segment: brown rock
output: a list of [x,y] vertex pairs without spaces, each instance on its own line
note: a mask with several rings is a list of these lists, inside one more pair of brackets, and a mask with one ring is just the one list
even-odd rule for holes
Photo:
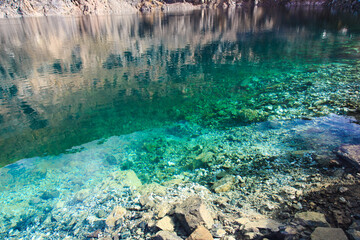
[[201,225],[197,227],[195,231],[193,231],[189,237],[185,240],[213,240],[213,238],[211,234],[208,229],[206,229],[203,225],[202,227]]
[[303,212],[297,213],[295,214],[295,218],[305,225],[316,227],[330,227],[329,223],[326,220],[324,214],[316,212],[312,212],[308,211],[310,212]]
[[341,158],[343,160],[354,167],[358,170],[360,170],[360,145],[343,145],[338,149],[337,153]]
[[203,225],[210,229],[214,223],[213,219],[210,213],[201,199],[197,196],[193,196],[188,198],[182,203],[176,206],[175,210],[175,214],[187,233],[192,233],[199,225]]
[[160,231],[158,232],[157,232],[155,236],[151,238],[154,240],[181,240],[183,239],[179,237],[175,234],[177,233],[165,231]]
[[348,239],[344,232],[341,228],[333,228],[317,227],[313,233],[311,235],[311,240],[348,240]]

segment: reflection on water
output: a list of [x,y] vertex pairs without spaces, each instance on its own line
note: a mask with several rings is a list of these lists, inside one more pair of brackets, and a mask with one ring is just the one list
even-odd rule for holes
[[[247,123],[274,118],[314,116],[343,111],[342,107],[354,108],[359,97],[356,93],[345,99],[339,97],[344,91],[333,97],[326,94],[312,98],[305,95],[325,89],[337,88],[338,78],[343,80],[343,89],[356,86],[359,51],[358,18],[329,17],[323,12],[312,13],[300,12],[296,14],[272,12],[260,8],[249,12],[242,11],[210,12],[205,10],[184,14],[116,17],[50,18],[7,19],[0,20],[0,166],[18,159],[44,154],[55,154],[77,145],[96,139],[127,133],[142,129],[166,125],[171,122],[185,119],[210,126]],[[316,101],[324,101],[318,111],[311,109]],[[295,94],[303,94],[295,99],[289,98]]]

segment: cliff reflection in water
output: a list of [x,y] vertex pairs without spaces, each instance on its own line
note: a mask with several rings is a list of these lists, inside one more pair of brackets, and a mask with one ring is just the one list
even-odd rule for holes
[[240,82],[260,72],[267,73],[276,69],[283,71],[290,66],[288,62],[295,62],[300,59],[311,61],[325,61],[332,56],[328,49],[336,46],[337,34],[344,26],[344,21],[326,21],[322,13],[307,16],[322,22],[321,29],[329,32],[325,46],[316,41],[322,36],[314,32],[313,20],[303,24],[302,15],[280,14],[259,9],[249,12],[244,11],[210,12],[205,10],[186,14],[131,16],[121,17],[45,18],[5,19],[0,21],[0,166],[21,158],[44,154],[55,154],[82,143],[96,139],[163,125],[185,117],[176,111],[185,102],[202,95],[211,93],[221,95],[228,86],[224,83],[224,79],[230,78]]

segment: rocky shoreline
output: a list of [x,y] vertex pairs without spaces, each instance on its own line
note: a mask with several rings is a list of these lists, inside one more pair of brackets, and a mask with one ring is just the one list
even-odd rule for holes
[[162,11],[167,12],[191,10],[205,8],[223,8],[223,9],[239,7],[240,8],[247,8],[257,6],[267,6],[278,7],[285,6],[289,8],[298,7],[329,7],[335,10],[357,12],[360,10],[360,2],[356,0],[344,0],[340,1],[320,0],[311,0],[307,1],[287,0],[276,1],[272,0],[190,0],[186,1],[170,0],[123,0],[119,1],[113,0],[91,0],[93,1],[77,0],[45,1],[41,0],[21,0],[13,1],[7,0],[0,2],[0,18],[42,16],[71,16],[94,15],[105,15],[112,14],[121,15],[139,12],[144,13],[155,11]]
[[[332,116],[293,125],[284,121],[263,123],[224,130],[203,129],[198,126],[184,123],[159,129],[155,129],[88,143],[73,149],[67,154],[58,156],[23,160],[1,169],[0,176],[2,194],[0,200],[3,210],[0,215],[2,225],[0,235],[2,239],[154,239],[198,239],[238,240],[249,239],[303,239],[322,240],[359,239],[360,229],[360,191],[358,187],[360,181],[358,153],[360,146],[351,142],[357,142],[359,127],[352,120],[346,124],[341,117]],[[340,121],[344,129],[340,132],[335,123]],[[317,136],[306,134],[318,132]]]

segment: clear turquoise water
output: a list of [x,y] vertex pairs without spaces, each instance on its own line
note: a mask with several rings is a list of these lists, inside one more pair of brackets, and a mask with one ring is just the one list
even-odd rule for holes
[[[355,16],[330,14],[326,11],[300,11],[296,13],[258,9],[253,11],[201,11],[163,15],[86,17],[82,18],[43,18],[5,19],[0,21],[0,164],[0,177],[2,194],[0,200],[4,210],[0,217],[2,237],[8,237],[30,226],[34,228],[45,220],[59,198],[64,201],[81,189],[90,189],[102,182],[109,173],[119,170],[133,170],[143,183],[155,182],[159,183],[176,178],[197,182],[207,186],[222,172],[255,177],[282,174],[284,169],[297,168],[305,174],[317,164],[311,156],[315,153],[331,156],[334,149],[345,143],[360,144],[359,114],[360,20]],[[291,153],[302,150],[304,157],[296,163]],[[48,199],[43,194],[55,189],[58,193]]]
[[359,100],[358,88],[359,30],[359,19],[351,16],[332,16],[325,12],[291,14],[286,12],[269,12],[261,9],[252,13],[238,11],[230,12],[200,12],[159,16],[144,16],[77,18],[37,18],[1,20],[0,25],[0,67],[1,89],[0,162],[2,166],[23,158],[51,154],[59,154],[70,148],[93,140],[165,125],[183,120],[207,126],[221,127],[234,126],[273,119],[291,119],[325,115],[331,113],[346,114],[348,109],[357,109]]

